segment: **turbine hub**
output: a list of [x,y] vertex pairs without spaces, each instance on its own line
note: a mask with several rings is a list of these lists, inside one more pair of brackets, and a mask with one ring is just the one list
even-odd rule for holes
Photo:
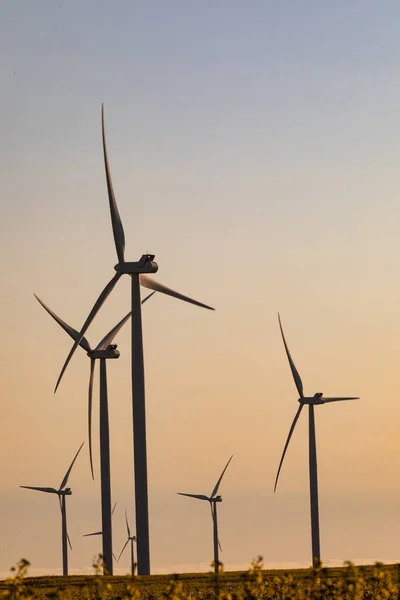
[[118,272],[122,274],[143,274],[154,273],[158,271],[158,266],[156,262],[154,262],[155,255],[149,254],[144,254],[138,262],[121,262],[115,265],[114,269]]
[[213,498],[212,499],[213,502],[222,502],[222,497],[219,495]]

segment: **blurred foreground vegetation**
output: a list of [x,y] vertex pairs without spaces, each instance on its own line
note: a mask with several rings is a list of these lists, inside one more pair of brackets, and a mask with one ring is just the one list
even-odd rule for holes
[[159,599],[182,600],[256,600],[261,599],[288,600],[400,600],[399,583],[400,565],[385,565],[378,563],[372,566],[361,566],[357,567],[350,563],[340,568],[323,568],[284,570],[264,570],[261,557],[253,563],[247,572],[223,572],[222,567],[218,575],[211,573],[172,575],[156,575],[145,577],[117,576],[101,576],[101,555],[93,565],[95,572],[93,576],[71,576],[67,577],[51,576],[28,578],[29,561],[22,559],[12,571],[12,577],[0,582],[0,599],[15,600],[23,599],[40,600],[48,599],[59,600],[142,600]]

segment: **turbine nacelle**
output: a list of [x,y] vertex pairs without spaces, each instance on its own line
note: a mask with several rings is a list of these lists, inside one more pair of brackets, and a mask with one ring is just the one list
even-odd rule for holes
[[321,392],[317,392],[319,393],[315,393],[313,397],[302,397],[297,400],[301,404],[310,404],[308,405],[322,404],[324,403],[323,398],[323,393]]
[[64,490],[60,490],[56,493],[58,493],[58,495],[63,496],[68,495],[72,495],[72,491],[71,488],[65,488]]
[[120,353],[117,349],[117,344],[109,344],[105,350],[96,349],[86,354],[92,359],[116,359],[120,357]]
[[117,273],[121,274],[137,274],[156,273],[158,270],[158,264],[154,261],[155,255],[149,254],[144,254],[138,262],[119,262],[114,268]]
[[218,495],[218,496],[209,499],[210,503],[212,502],[214,503],[218,502],[222,502],[222,496]]

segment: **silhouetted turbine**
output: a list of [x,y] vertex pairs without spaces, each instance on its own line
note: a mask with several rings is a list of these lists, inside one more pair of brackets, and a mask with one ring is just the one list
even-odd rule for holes
[[154,261],[154,255],[147,254],[142,256],[138,262],[125,262],[125,236],[114,193],[108,161],[104,125],[104,111],[102,105],[102,126],[103,148],[109,202],[113,232],[116,250],[119,262],[115,267],[116,273],[103,290],[94,305],[79,333],[79,337],[75,342],[66,360],[56,384],[57,388],[71,358],[89,326],[122,275],[127,274],[131,276],[132,314],[132,381],[134,460],[136,529],[137,533],[138,574],[142,575],[150,574],[150,555],[148,509],[147,453],[146,438],[144,372],[140,285],[147,288],[208,309],[214,310],[213,308],[181,294],[150,278],[147,274],[154,273],[158,270],[158,266]]
[[131,548],[131,575],[134,576],[135,574],[134,550],[134,542],[138,540],[137,539],[136,536],[132,536],[130,531],[129,522],[128,524],[127,513],[125,509],[126,524],[127,530],[127,539],[121,551],[117,560],[119,561],[125,549],[129,542],[130,542]]
[[197,499],[202,500],[208,501],[210,504],[211,513],[213,522],[213,532],[214,554],[214,567],[215,573],[218,573],[219,565],[219,548],[222,551],[218,536],[217,509],[216,503],[222,502],[222,498],[220,495],[216,495],[218,491],[221,481],[226,470],[233,457],[233,454],[228,461],[211,494],[209,497],[205,495],[198,494],[178,493],[180,495],[186,496]]
[[[79,341],[79,345],[86,351],[90,359],[90,373],[88,393],[88,431],[90,466],[93,479],[94,479],[92,447],[92,435],[91,431],[92,415],[92,399],[95,364],[96,360],[100,360],[100,401],[99,405],[100,419],[100,452],[101,474],[101,496],[103,543],[103,552],[104,572],[113,575],[112,552],[111,485],[110,460],[109,425],[107,379],[106,360],[119,358],[120,354],[116,346],[112,341],[130,317],[132,312],[129,312],[99,343],[93,350],[85,336]],[[79,333],[54,313],[35,293],[34,296],[43,307],[73,340],[78,340]],[[146,302],[155,292],[153,292],[144,299],[142,303]]]
[[66,496],[72,494],[71,488],[66,488],[72,468],[81,449],[84,443],[84,441],[79,448],[63,479],[59,488],[58,489],[47,487],[23,486],[19,486],[22,488],[34,490],[58,495],[62,519],[62,547],[63,569],[63,575],[68,576],[68,555],[67,540],[72,551],[72,547],[67,530],[66,507]]
[[[102,530],[97,532],[95,532],[87,534],[83,534],[83,537],[86,537],[99,536],[103,534]],[[111,512],[111,516],[113,515],[117,504],[117,502],[115,502]],[[106,571],[105,562],[104,565],[104,574],[108,574]],[[117,560],[116,556],[115,555],[113,551],[113,555],[112,553],[114,559]],[[104,561],[104,556],[103,558],[103,563]]]
[[293,377],[299,396],[298,401],[300,404],[293,421],[285,444],[275,480],[274,491],[276,490],[279,476],[285,455],[296,424],[304,405],[309,404],[309,468],[310,490],[311,522],[312,552],[312,557],[313,565],[315,566],[321,561],[320,550],[319,519],[318,492],[317,465],[314,410],[314,405],[320,405],[326,403],[359,399],[356,397],[324,397],[322,393],[317,393],[310,397],[305,397],[303,393],[303,386],[302,381],[289,351],[284,334],[279,314],[278,315],[279,325],[288,360]]

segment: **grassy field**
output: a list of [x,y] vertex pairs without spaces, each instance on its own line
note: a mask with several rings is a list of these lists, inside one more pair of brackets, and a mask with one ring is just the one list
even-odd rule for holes
[[136,577],[124,576],[104,577],[98,574],[91,576],[70,576],[66,578],[57,576],[50,576],[31,578],[27,577],[27,564],[21,560],[13,577],[0,583],[0,597],[12,600],[26,599],[37,600],[51,599],[68,600],[86,599],[95,600],[165,599],[178,600],[195,599],[242,600],[246,599],[305,600],[398,600],[400,596],[399,577],[400,565],[380,565],[356,567],[350,564],[340,568],[297,569],[284,571],[280,570],[263,570],[261,561],[254,563],[248,572],[221,572],[217,578],[213,573],[170,575],[155,575],[147,577]]

